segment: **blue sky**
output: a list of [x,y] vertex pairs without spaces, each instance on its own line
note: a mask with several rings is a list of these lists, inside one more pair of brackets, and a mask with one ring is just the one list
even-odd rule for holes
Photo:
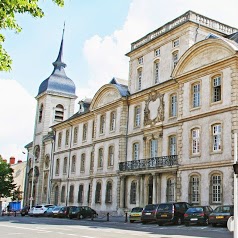
[[129,59],[125,55],[130,49],[130,44],[145,35],[186,12],[191,10],[231,26],[238,28],[237,12],[238,6],[238,0],[223,1],[219,0],[201,1],[189,0],[122,0],[118,1],[108,0],[65,0],[65,7],[61,9],[49,0],[39,2],[45,13],[45,17],[41,19],[35,19],[28,15],[20,15],[16,18],[23,29],[19,35],[11,31],[5,32],[6,40],[4,46],[13,59],[12,71],[8,73],[0,72],[0,154],[8,160],[10,156],[14,156],[18,159],[26,159],[22,152],[25,145],[32,140],[36,106],[36,102],[34,98],[37,94],[40,83],[50,75],[53,69],[52,62],[54,62],[58,54],[64,21],[66,25],[64,43],[64,61],[67,65],[66,74],[76,83],[78,100],[88,97],[92,97],[99,88],[110,81],[114,77],[128,79]]

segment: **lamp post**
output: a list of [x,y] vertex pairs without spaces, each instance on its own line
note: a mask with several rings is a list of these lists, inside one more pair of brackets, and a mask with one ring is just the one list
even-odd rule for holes
[[[33,196],[34,182],[35,168],[34,169],[35,165],[35,157],[32,153],[28,152],[29,155],[30,153],[33,157],[32,168],[33,169],[32,174],[32,181],[31,186],[30,201],[30,210],[32,207]],[[23,152],[21,153],[25,154],[27,153]]]
[[233,236],[234,238],[238,238],[238,226],[237,228],[238,222],[237,220],[238,216],[238,209],[237,204],[238,206],[237,198],[238,200],[237,187],[238,182],[237,184],[238,169],[237,152],[237,133],[234,133],[234,162],[233,166],[234,172],[234,231]]

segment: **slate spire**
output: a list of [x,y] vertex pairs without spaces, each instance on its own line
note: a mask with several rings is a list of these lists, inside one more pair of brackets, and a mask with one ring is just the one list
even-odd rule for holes
[[64,34],[65,28],[65,24],[64,22],[64,26],[63,30],[61,43],[60,48],[58,55],[58,56],[55,62],[53,62],[54,70],[57,69],[61,69],[62,67],[65,68],[66,66],[66,64],[62,62],[63,52],[63,46]]

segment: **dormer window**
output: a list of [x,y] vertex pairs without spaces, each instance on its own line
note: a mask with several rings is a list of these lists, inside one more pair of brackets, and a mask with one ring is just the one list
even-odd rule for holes
[[143,57],[144,56],[138,58],[138,64],[141,65],[143,64]]
[[79,113],[84,112],[84,104],[81,100],[81,102],[79,102]]
[[55,120],[58,121],[63,121],[64,113],[64,107],[60,104],[58,104],[55,109]]

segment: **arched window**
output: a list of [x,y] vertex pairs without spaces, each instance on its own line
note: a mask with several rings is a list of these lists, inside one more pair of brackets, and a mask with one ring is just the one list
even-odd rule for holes
[[102,168],[103,166],[103,148],[100,148],[98,154],[98,168]]
[[65,201],[65,194],[66,196],[65,192],[66,192],[65,186],[62,186],[61,193],[61,202],[64,203]]
[[167,181],[166,197],[168,203],[169,202],[174,202],[175,200],[175,179],[173,178],[169,178]]
[[69,202],[72,203],[74,202],[74,185],[70,185],[69,198]]
[[106,197],[105,202],[108,203],[112,203],[112,182],[110,181],[108,181],[106,187]]
[[59,189],[59,187],[57,186],[55,187],[54,196],[54,205],[58,205]]
[[66,174],[67,172],[67,165],[68,161],[66,156],[64,159],[63,170],[63,174]]
[[189,192],[189,199],[190,203],[195,204],[199,204],[200,198],[200,184],[199,177],[194,175],[190,177]]
[[83,203],[83,195],[84,187],[81,183],[81,185],[79,185],[78,196],[78,203]]
[[58,121],[63,121],[64,115],[64,107],[60,104],[58,104],[55,109],[55,120]]
[[66,134],[65,145],[68,146],[69,144],[69,132],[70,134],[69,130],[66,130]]
[[59,175],[59,171],[60,163],[59,159],[57,159],[56,162],[55,175]]
[[136,204],[136,188],[137,184],[136,181],[132,181],[131,183],[130,194],[130,204]]
[[211,175],[210,180],[210,203],[213,204],[221,204],[223,199],[222,190],[222,178],[221,174],[217,173],[215,173]]
[[101,203],[101,183],[99,182],[98,181],[96,185],[95,198],[95,203]]
[[59,132],[58,137],[58,148],[62,147],[61,146],[62,140],[62,132]]
[[78,127],[76,127],[74,128],[73,139],[73,143],[76,144],[78,139]]
[[75,173],[76,169],[76,157],[74,154],[72,157],[71,171],[71,173]]
[[43,104],[41,104],[39,111],[39,116],[38,120],[40,124],[42,122],[43,110]]
[[113,166],[114,162],[114,147],[112,146],[110,146],[108,152],[108,166]]

